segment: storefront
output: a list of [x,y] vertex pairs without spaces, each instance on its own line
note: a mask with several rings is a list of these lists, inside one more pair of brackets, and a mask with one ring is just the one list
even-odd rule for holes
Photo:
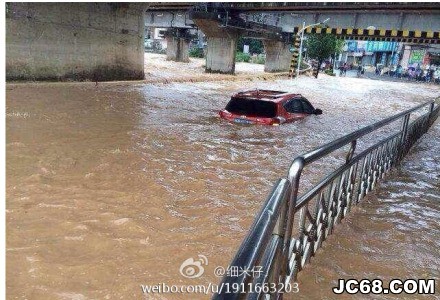
[[397,64],[398,58],[398,42],[370,41],[367,41],[365,47],[366,52],[372,53],[371,58],[371,65],[380,64],[386,66]]
[[440,49],[428,49],[426,54],[425,57],[425,61],[428,66],[428,64],[431,65],[440,66]]
[[422,65],[427,62],[425,58],[426,52],[426,50],[422,49],[413,49],[412,51],[411,49],[410,56],[408,61],[408,65],[413,66]]
[[399,59],[399,44],[396,42],[368,41],[347,41],[344,47],[344,51],[340,59],[349,64],[358,65],[360,64],[365,65],[373,65],[380,64],[388,66],[393,64],[396,65]]
[[432,65],[440,66],[440,49],[418,45],[405,45],[405,47],[401,62],[400,61],[401,65],[405,68],[411,67],[416,68],[419,66],[424,67]]

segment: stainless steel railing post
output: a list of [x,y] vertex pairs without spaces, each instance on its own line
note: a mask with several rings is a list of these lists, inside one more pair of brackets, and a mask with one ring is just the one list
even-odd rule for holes
[[291,190],[290,199],[288,203],[287,215],[286,220],[286,228],[285,232],[283,249],[282,262],[283,267],[281,271],[284,278],[282,278],[282,282],[285,282],[287,278],[291,275],[293,270],[290,270],[289,263],[289,252],[294,219],[295,210],[298,194],[301,174],[305,165],[305,161],[303,157],[297,157],[292,163],[289,169],[288,174],[288,179],[291,185]]
[[346,156],[346,163],[350,163],[349,162],[353,156],[354,153],[356,148],[357,142],[356,138],[355,140],[351,141],[350,149],[349,150]]
[[[280,282],[284,282],[286,268],[285,267],[286,264],[284,258],[284,244],[286,232],[288,211],[291,192],[290,188],[283,202],[281,209],[281,214],[277,221],[274,230],[273,235],[279,235],[281,242],[281,251],[277,251],[275,254],[275,266],[273,271],[271,275],[270,282],[274,282],[276,283]],[[274,298],[279,296],[275,294],[271,294],[271,299],[276,299]],[[282,294],[281,294],[279,299],[282,299]]]
[[424,132],[427,132],[430,126],[432,117],[433,117],[434,111],[435,102],[432,102],[429,107],[429,113],[428,120],[426,126],[426,128]]

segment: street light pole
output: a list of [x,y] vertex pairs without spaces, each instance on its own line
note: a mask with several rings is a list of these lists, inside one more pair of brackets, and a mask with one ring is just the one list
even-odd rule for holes
[[306,28],[305,26],[305,22],[304,20],[301,32],[300,44],[299,57],[298,62],[296,78],[297,77],[299,76],[301,62],[302,58],[302,54],[303,42],[304,32]]
[[301,34],[300,43],[299,57],[296,75],[297,78],[299,76],[300,68],[302,57],[303,40],[304,36],[304,32],[307,28],[317,26],[325,23],[329,21],[330,19],[331,18],[327,18],[327,19],[321,22],[320,22],[306,26],[305,27],[305,22],[303,22],[303,26],[301,30],[297,33],[297,35]]

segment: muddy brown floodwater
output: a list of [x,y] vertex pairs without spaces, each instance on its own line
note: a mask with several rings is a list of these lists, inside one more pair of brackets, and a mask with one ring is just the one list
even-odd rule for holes
[[[276,179],[285,175],[290,162],[295,156],[349,132],[439,95],[438,86],[382,82],[351,78],[334,78],[323,76],[319,79],[303,78],[298,80],[162,84],[100,84],[88,83],[66,84],[7,84],[6,121],[7,180],[6,184],[7,268],[7,299],[209,299],[208,295],[156,294],[144,295],[140,286],[164,283],[170,285],[219,283],[213,268],[228,265]],[[331,290],[338,278],[439,278],[439,271],[440,127],[438,121],[413,149],[402,165],[382,182],[376,192],[359,205],[328,240],[309,266],[299,276],[300,293],[287,297],[303,299],[336,299]],[[234,91],[256,87],[300,92],[325,113],[296,123],[275,127],[232,125],[218,118],[217,110],[223,108]],[[188,280],[178,272],[182,261],[204,255],[209,261],[202,277]],[[342,156],[336,152],[314,176],[320,177],[325,167]]]

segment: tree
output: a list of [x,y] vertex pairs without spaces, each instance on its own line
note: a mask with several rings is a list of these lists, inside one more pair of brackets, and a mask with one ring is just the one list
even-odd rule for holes
[[318,61],[317,71],[315,75],[317,79],[322,62],[330,57],[335,53],[339,54],[341,50],[344,43],[343,40],[338,40],[335,35],[329,34],[309,34],[306,41],[307,52],[309,58],[314,59]]
[[260,54],[263,52],[264,48],[263,44],[261,40],[252,39],[250,38],[246,38],[240,37],[237,44],[237,51],[242,52],[243,52],[243,46],[245,45],[249,45],[249,52],[252,54]]

